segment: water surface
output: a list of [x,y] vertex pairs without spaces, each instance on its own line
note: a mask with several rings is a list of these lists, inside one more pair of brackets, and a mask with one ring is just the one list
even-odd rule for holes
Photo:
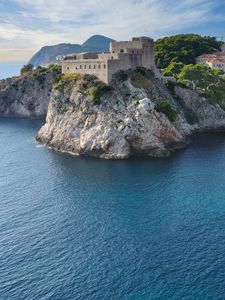
[[22,66],[26,64],[26,62],[20,61],[5,61],[7,62],[0,61],[0,80],[3,79],[14,76],[16,76],[20,75],[20,70],[22,67]]
[[207,135],[197,136],[190,147],[177,153],[168,159],[134,159],[123,161],[109,161],[87,158],[81,158],[58,153],[36,144],[34,137],[42,122],[13,119],[0,119],[0,299],[18,300],[23,299],[125,299],[225,299],[225,139],[224,135]]

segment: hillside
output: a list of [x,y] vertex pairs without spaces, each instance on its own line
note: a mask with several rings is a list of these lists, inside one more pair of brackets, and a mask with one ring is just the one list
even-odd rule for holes
[[30,59],[29,63],[33,64],[33,66],[45,66],[56,63],[56,57],[59,55],[64,55],[73,53],[88,52],[101,52],[108,51],[109,49],[109,44],[111,40],[111,39],[104,36],[99,35],[95,35],[91,37],[81,45],[77,44],[68,44],[64,43],[52,46],[46,46],[42,48]]
[[210,36],[203,37],[199,35],[195,34],[181,34],[173,36],[167,37],[160,39],[155,42],[155,46],[156,64],[158,68],[163,69],[167,67],[170,63],[174,61],[179,62],[186,64],[194,64],[196,57],[201,55],[205,53],[209,53],[214,52],[220,50],[221,42],[217,41],[215,37],[208,37]]

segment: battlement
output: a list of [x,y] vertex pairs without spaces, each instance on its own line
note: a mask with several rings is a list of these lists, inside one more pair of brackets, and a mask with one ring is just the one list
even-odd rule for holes
[[110,43],[110,51],[102,53],[81,53],[67,56],[63,59],[62,64],[62,71],[64,74],[69,73],[78,73],[91,74],[96,76],[107,84],[109,84],[112,78],[113,74],[121,70],[135,69],[138,67],[144,67],[151,70],[155,71],[154,43],[153,39],[146,37],[133,37],[131,41],[114,41]]

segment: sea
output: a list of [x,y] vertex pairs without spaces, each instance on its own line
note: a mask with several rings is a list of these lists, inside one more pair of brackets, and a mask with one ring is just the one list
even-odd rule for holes
[[162,159],[144,158],[134,158],[116,161],[74,156],[57,152],[35,142],[35,136],[44,121],[0,118],[0,300],[44,299],[121,300],[181,299],[188,300],[225,299],[225,134],[208,134],[196,135],[188,148],[175,153],[169,158]]
[[18,76],[20,73],[20,69],[23,68],[21,67],[27,63],[28,62],[22,61],[0,61],[0,80],[3,79],[14,76]]

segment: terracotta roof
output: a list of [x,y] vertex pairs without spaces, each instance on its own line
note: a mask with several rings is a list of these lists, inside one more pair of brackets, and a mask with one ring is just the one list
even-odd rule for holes
[[201,54],[203,55],[199,56],[199,58],[204,57],[209,57],[213,55],[211,54]]
[[225,60],[219,59],[212,59],[214,60],[210,60],[206,62],[215,63],[221,63],[225,64]]
[[205,58],[214,56],[215,57],[221,56],[225,56],[225,53],[223,52],[214,52],[216,53],[204,54],[198,57],[201,58]]
[[217,56],[225,56],[225,53],[223,52],[219,52],[214,54]]

